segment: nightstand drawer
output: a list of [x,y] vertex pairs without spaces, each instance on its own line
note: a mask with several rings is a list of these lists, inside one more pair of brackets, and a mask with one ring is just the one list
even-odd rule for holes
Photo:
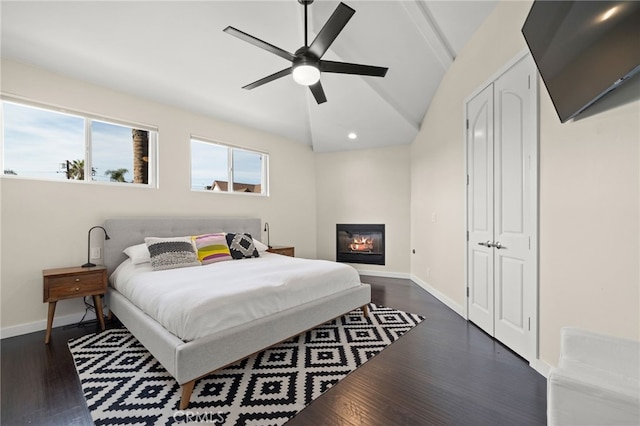
[[74,278],[70,283],[68,279],[66,283],[59,282],[49,287],[48,297],[48,301],[89,295],[93,295],[99,293],[104,293],[105,289],[102,280],[81,280],[76,283]]
[[76,285],[87,286],[94,284],[101,286],[103,282],[103,276],[102,272],[94,272],[80,275],[56,276],[47,278],[48,283],[49,287],[70,286]]

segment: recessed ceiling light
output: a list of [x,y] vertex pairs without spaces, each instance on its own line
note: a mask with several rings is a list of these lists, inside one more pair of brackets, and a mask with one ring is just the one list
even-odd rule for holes
[[600,22],[602,22],[610,18],[614,15],[619,11],[619,7],[617,6],[615,6],[606,11],[600,18]]
[[348,138],[352,140],[358,139],[357,138],[357,134],[353,132],[351,132],[348,134]]

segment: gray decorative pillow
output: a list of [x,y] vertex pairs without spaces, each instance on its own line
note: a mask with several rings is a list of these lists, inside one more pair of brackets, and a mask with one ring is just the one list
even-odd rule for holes
[[246,258],[259,257],[259,254],[253,242],[253,239],[251,235],[247,233],[227,233],[226,237],[230,252],[233,259],[242,259]]
[[201,265],[198,259],[197,254],[190,237],[159,238],[153,237],[148,237],[144,239],[150,254],[150,262],[153,270],[163,270]]

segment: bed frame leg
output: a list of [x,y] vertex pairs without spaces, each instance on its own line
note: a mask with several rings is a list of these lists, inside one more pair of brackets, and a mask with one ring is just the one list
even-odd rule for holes
[[364,316],[367,317],[369,316],[369,310],[368,305],[364,305],[363,307],[362,305],[362,311]]
[[186,383],[181,386],[182,390],[182,394],[180,402],[180,410],[184,410],[188,407],[193,389],[195,384],[195,380]]

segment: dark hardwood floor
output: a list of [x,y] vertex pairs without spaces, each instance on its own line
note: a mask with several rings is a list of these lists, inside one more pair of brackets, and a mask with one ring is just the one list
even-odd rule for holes
[[[344,425],[388,426],[396,425],[546,425],[546,380],[520,358],[465,320],[418,286],[408,280],[371,277],[363,277],[362,281],[372,284],[374,303],[424,315],[426,320],[329,390],[289,422],[287,426]],[[53,330],[50,346],[44,345],[44,331],[2,340],[1,347],[1,425],[83,425],[92,423],[67,345],[69,339],[97,331],[95,327],[77,328],[59,328]]]

